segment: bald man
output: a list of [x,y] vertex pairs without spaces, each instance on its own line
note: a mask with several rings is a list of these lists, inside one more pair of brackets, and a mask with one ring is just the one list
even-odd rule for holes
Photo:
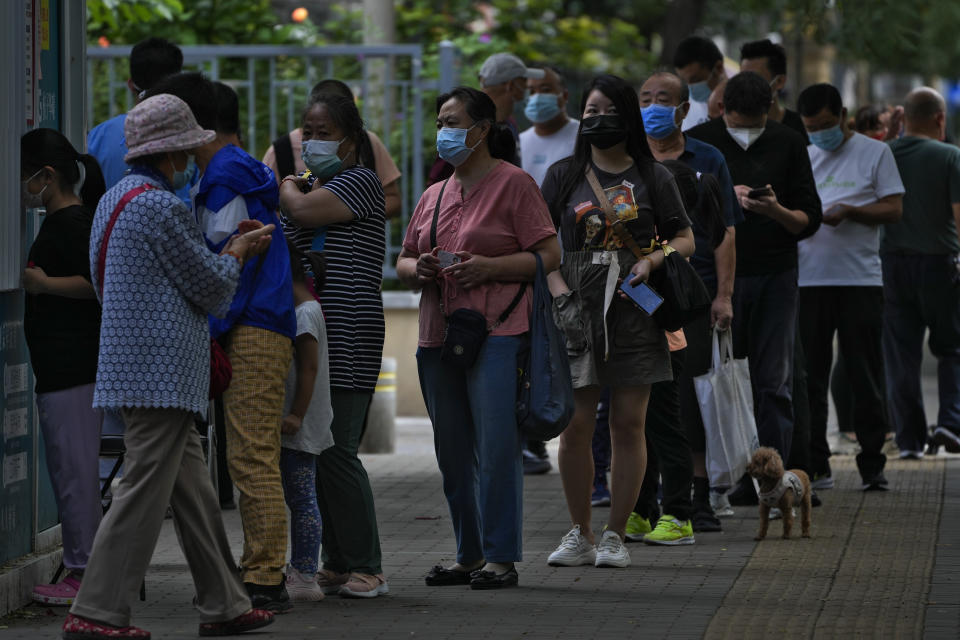
[[[905,188],[902,221],[884,226],[881,243],[884,299],[883,348],[889,412],[902,460],[922,458],[927,439],[953,453],[960,453],[960,273],[958,269],[960,204],[960,149],[944,143],[946,114],[944,99],[935,90],[923,87],[909,93],[904,104],[904,136],[890,143]],[[922,343],[926,329],[930,330],[929,347],[938,360],[939,411],[933,433],[928,435],[920,382]]]

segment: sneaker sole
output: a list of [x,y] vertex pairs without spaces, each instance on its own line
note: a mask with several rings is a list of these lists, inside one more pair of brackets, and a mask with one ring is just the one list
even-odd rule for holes
[[625,536],[625,542],[640,542],[644,540],[646,533],[642,534],[634,534],[627,533]]
[[312,602],[324,600],[325,596],[322,590],[320,590],[313,592],[307,591],[300,593],[301,592],[296,592],[288,587],[288,593],[291,602]]
[[362,592],[348,590],[345,585],[341,587],[338,592],[341,597],[352,598],[373,598],[390,593],[389,592],[389,586],[385,583],[370,591]]
[[595,552],[593,553],[569,559],[565,558],[549,558],[547,565],[555,567],[574,567],[595,564],[596,560]]
[[942,446],[948,453],[960,453],[960,437],[953,433],[942,427],[938,427],[934,432],[932,440],[933,443]]
[[595,563],[595,567],[600,568],[626,568],[630,566],[631,562],[629,558],[623,560],[603,559],[598,559]]
[[695,544],[695,538],[691,536],[677,539],[675,540],[653,540],[649,538],[644,538],[643,542],[649,545],[669,546],[690,545]]
[[811,482],[811,488],[815,490],[826,490],[835,488],[834,481],[832,478],[828,478]]
[[39,596],[34,593],[31,597],[34,602],[52,606],[69,606],[73,604],[75,597],[65,597],[43,596]]
[[610,498],[604,498],[597,500],[591,500],[591,506],[595,507],[599,507],[610,506]]

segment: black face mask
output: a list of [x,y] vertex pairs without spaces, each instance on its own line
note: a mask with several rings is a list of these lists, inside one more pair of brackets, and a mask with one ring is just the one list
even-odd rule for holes
[[621,122],[620,115],[597,115],[583,118],[581,124],[581,135],[586,141],[600,149],[607,149],[626,139],[627,133]]

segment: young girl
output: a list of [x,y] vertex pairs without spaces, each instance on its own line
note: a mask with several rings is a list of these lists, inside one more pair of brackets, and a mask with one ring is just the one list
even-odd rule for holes
[[45,446],[49,473],[62,524],[63,562],[68,572],[61,583],[35,586],[32,598],[44,604],[69,605],[76,596],[102,513],[99,491],[98,458],[102,413],[92,408],[99,342],[100,311],[90,279],[88,248],[93,212],[105,190],[102,172],[93,156],[78,153],[64,136],[53,129],[34,129],[21,138],[21,173],[24,207],[45,207],[47,212],[30,252],[22,283],[27,293],[24,326],[36,383],[36,403]]
[[288,240],[297,322],[295,357],[287,380],[282,426],[281,470],[285,499],[291,513],[291,559],[286,578],[287,590],[292,601],[314,601],[323,599],[323,592],[316,581],[322,526],[316,491],[316,473],[317,455],[334,444],[331,426],[333,415],[330,397],[330,381],[325,322],[321,307],[308,288],[308,277],[316,291],[322,290],[325,273],[323,257],[313,251],[302,253]]

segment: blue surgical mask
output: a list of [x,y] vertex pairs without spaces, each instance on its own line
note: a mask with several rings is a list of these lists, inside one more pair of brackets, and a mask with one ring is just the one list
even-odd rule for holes
[[467,146],[465,143],[468,132],[479,123],[476,123],[469,128],[459,128],[443,127],[437,134],[437,149],[439,157],[456,167],[465,162],[475,148],[482,142],[482,138],[472,147]]
[[821,149],[828,152],[836,150],[844,141],[844,134],[839,124],[838,125],[822,130],[808,133],[809,140],[812,144]]
[[707,82],[707,80],[695,83],[689,84],[689,90],[691,99],[698,102],[704,103],[708,101],[712,91]]
[[538,93],[531,96],[525,105],[524,114],[531,122],[538,123],[544,123],[556,117],[561,112],[558,102],[558,95],[550,93]]
[[677,125],[675,121],[676,106],[668,106],[657,104],[651,104],[641,109],[641,113],[645,131],[650,138],[659,139],[663,139],[667,137],[677,129]]
[[197,170],[194,155],[188,154],[186,168],[182,171],[178,171],[173,163],[171,158],[171,165],[173,169],[173,174],[171,184],[176,192],[190,184]]
[[319,179],[325,181],[337,173],[342,167],[342,161],[337,154],[338,148],[345,138],[339,141],[321,140],[306,140],[302,142],[301,157],[306,167]]

